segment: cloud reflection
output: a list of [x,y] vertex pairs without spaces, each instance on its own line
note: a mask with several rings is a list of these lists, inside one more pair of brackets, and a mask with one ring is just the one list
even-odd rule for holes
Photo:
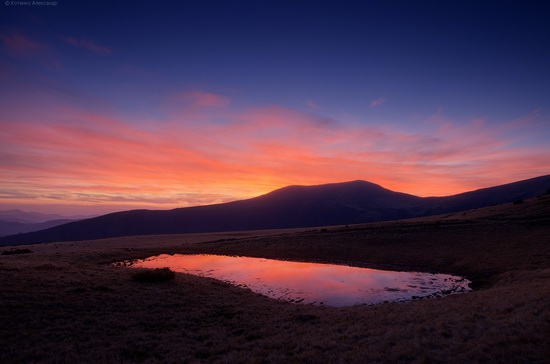
[[274,298],[292,302],[322,304],[332,306],[347,306],[359,304],[373,304],[388,301],[398,301],[409,300],[414,297],[424,297],[441,295],[443,291],[462,292],[469,290],[467,281],[455,276],[412,272],[397,272],[326,264],[283,261],[259,258],[219,256],[215,255],[161,255],[133,263],[132,268],[159,268],[168,267],[174,271],[218,279],[237,285],[243,285],[255,292]]

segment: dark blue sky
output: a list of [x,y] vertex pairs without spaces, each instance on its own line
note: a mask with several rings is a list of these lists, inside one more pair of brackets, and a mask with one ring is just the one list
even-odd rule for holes
[[288,104],[306,98],[317,100],[331,110],[364,111],[371,99],[383,97],[396,108],[395,116],[407,111],[431,113],[443,108],[450,116],[516,118],[548,105],[550,83],[549,10],[548,1],[469,1],[461,2],[439,1],[257,1],[216,1],[112,2],[60,2],[56,7],[3,7],[3,31],[25,31],[36,39],[46,42],[58,42],[62,36],[89,39],[112,50],[110,60],[95,60],[60,48],[63,55],[79,61],[71,63],[75,84],[87,82],[99,91],[106,82],[97,72],[121,82],[142,84],[148,80],[132,80],[135,75],[122,76],[121,69],[125,65],[156,73],[159,92],[170,92],[181,87],[214,89],[223,92],[239,92],[245,101]]
[[[202,195],[219,194],[221,199],[251,195],[288,183],[317,183],[346,179],[365,179],[422,194],[445,194],[488,184],[548,173],[550,162],[533,158],[547,151],[550,138],[550,2],[544,1],[203,1],[59,1],[52,5],[27,5],[10,1],[0,8],[1,123],[7,126],[15,123],[53,127],[68,122],[94,129],[99,117],[164,139],[164,128],[179,122],[181,135],[202,134],[207,125],[232,127],[199,142],[187,139],[177,145],[197,151],[206,160],[220,162],[220,156],[240,151],[264,156],[248,166],[243,155],[230,157],[224,165],[232,170],[229,182],[205,188],[198,175],[195,182],[180,181],[181,189]],[[258,144],[282,146],[280,137],[292,135],[303,142],[304,150],[288,151],[288,157],[315,165],[317,177],[306,178],[282,161],[273,165]],[[20,161],[43,148],[64,154],[64,147],[31,146],[21,134],[19,144],[14,142],[15,130],[2,136],[13,141],[3,147],[11,177],[23,168]],[[103,203],[120,199],[146,203],[157,201],[150,192],[125,194],[116,188],[123,182],[104,181],[97,184],[113,184],[113,191],[96,198]],[[330,126],[335,140],[299,138],[304,132],[302,118]],[[6,201],[21,198],[16,180],[3,188]],[[427,182],[418,176],[408,185],[415,168],[439,187],[414,188]],[[23,195],[41,199],[47,192],[35,186]],[[477,150],[465,140],[471,135],[487,138],[476,142]],[[139,175],[134,177],[137,192],[143,182]],[[267,178],[254,177],[258,167]],[[254,186],[235,191],[235,184]],[[116,134],[116,129],[101,131],[107,136]],[[182,168],[191,168],[185,164],[192,157],[183,157]],[[95,194],[86,184],[84,196]],[[178,197],[174,203],[186,203],[185,197]],[[232,128],[248,122],[248,129]],[[354,136],[365,134],[364,144]],[[231,134],[239,143],[223,138]],[[491,170],[481,179],[480,171]]]

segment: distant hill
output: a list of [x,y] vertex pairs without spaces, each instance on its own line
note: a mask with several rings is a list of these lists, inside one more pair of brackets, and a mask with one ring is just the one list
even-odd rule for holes
[[64,216],[56,214],[46,214],[34,212],[23,211],[19,209],[12,209],[10,210],[4,210],[0,211],[0,221],[8,222],[29,223],[41,223],[50,221],[61,220],[79,220],[89,218],[93,216],[78,215]]
[[23,233],[38,231],[65,224],[71,222],[89,218],[93,216],[80,215],[64,216],[56,214],[46,214],[35,212],[23,211],[19,209],[13,209],[9,210],[0,210],[0,237]]
[[13,235],[14,234],[25,233],[42,230],[61,225],[66,224],[76,220],[68,219],[61,219],[57,220],[54,220],[36,223],[27,223],[8,221],[0,220],[0,237],[5,236]]
[[167,210],[134,210],[114,213],[62,225],[41,231],[0,238],[0,245],[25,244],[23,243],[95,239],[120,236],[228,231],[322,226],[352,224],[391,220],[454,212],[516,201],[544,194],[550,188],[550,175],[446,197],[431,197],[423,198],[403,193],[391,191],[380,186],[366,181],[357,181],[311,186],[289,186],[255,198],[227,203]]

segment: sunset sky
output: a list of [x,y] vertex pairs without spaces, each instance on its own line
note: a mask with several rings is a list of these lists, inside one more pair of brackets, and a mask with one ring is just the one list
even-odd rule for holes
[[393,190],[423,196],[448,195],[534,177],[550,173],[550,1],[264,1],[260,0],[112,1],[58,1],[50,5],[26,5],[16,1],[0,2],[0,208],[67,214],[92,214],[139,208],[162,209],[224,202],[256,196],[287,185],[309,185],[363,179]]

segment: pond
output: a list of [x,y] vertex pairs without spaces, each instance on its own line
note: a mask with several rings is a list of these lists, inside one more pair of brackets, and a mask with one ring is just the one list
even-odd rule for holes
[[213,255],[184,255],[180,254],[170,255],[165,254],[125,263],[124,265],[136,268],[159,268],[168,267],[174,271],[217,279],[275,299],[296,303],[322,305],[339,307],[387,302],[401,302],[470,291],[469,281],[461,277],[445,274],[436,274],[416,272],[390,271],[331,264],[297,262],[259,258]]

